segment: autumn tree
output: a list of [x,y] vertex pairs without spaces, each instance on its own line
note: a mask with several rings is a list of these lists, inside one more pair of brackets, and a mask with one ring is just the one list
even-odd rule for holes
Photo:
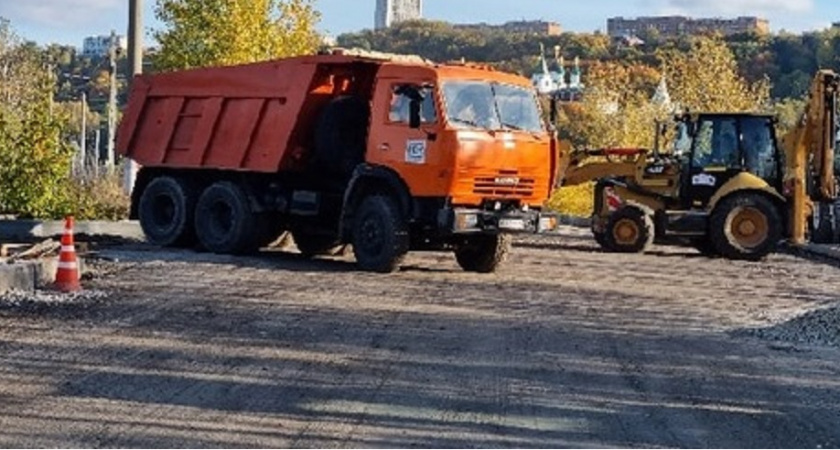
[[155,58],[155,66],[160,70],[170,70],[186,68],[247,63],[311,53],[317,49],[321,40],[315,28],[320,18],[312,0],[157,0],[155,15],[164,25],[163,29],[154,30],[153,35],[160,45],[160,51]]
[[668,50],[661,51],[659,57],[663,71],[669,83],[671,96],[676,99],[682,108],[691,111],[718,112],[758,111],[767,109],[770,90],[769,82],[766,78],[753,82],[749,82],[739,74],[738,65],[734,54],[721,38],[699,37],[692,40],[691,47],[687,52]]

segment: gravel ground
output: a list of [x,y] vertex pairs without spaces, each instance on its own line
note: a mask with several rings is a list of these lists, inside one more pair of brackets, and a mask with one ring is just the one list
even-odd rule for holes
[[[568,229],[559,237],[520,240],[508,265],[495,275],[464,274],[448,253],[411,254],[401,272],[387,276],[357,272],[349,257],[309,261],[289,252],[272,252],[254,257],[234,257],[158,249],[137,245],[100,251],[104,259],[90,266],[96,274],[85,286],[97,293],[93,299],[0,301],[0,389],[0,447],[626,447],[831,448],[840,446],[840,349],[836,348],[837,268],[779,253],[760,263],[707,259],[690,250],[659,247],[647,255],[601,254],[584,231]],[[46,305],[33,311],[22,304]]]

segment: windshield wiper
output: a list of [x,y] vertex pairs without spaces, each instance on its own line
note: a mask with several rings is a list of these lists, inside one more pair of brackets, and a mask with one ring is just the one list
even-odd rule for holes
[[455,117],[449,119],[452,120],[450,121],[477,128],[482,129],[485,128],[481,126],[476,122],[472,120]]
[[507,129],[521,131],[525,130],[524,128],[518,125],[514,124],[506,123],[502,122],[501,125],[504,129]]

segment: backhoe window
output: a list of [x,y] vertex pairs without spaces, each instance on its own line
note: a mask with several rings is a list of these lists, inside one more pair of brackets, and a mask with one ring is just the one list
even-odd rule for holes
[[763,179],[775,179],[777,171],[777,164],[773,140],[773,126],[770,120],[766,118],[756,117],[743,118],[741,122],[742,144],[742,149],[744,157],[745,169]]
[[695,144],[692,165],[697,168],[709,168],[714,167],[729,168],[739,166],[739,150],[737,124],[734,118],[714,118],[701,121],[694,140]]

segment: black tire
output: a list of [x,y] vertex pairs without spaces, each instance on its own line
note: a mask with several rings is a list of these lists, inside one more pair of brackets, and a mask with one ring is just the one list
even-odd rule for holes
[[196,199],[195,189],[188,183],[182,180],[168,176],[164,176],[153,179],[146,187],[140,198],[138,208],[139,222],[149,243],[162,246],[189,246],[195,244],[195,234],[193,226],[193,219],[195,211]]
[[255,252],[262,244],[267,234],[262,232],[260,218],[252,212],[248,198],[242,188],[231,182],[224,181],[215,183],[204,190],[197,203],[195,218],[195,226],[199,241],[209,251],[222,254],[235,254]]
[[701,237],[690,238],[690,245],[703,255],[710,257],[720,256],[717,250],[710,240],[709,236],[705,236]]
[[353,251],[359,267],[364,270],[382,273],[396,272],[409,249],[409,237],[408,228],[394,200],[387,196],[375,195],[364,198],[354,216],[353,231]]
[[709,237],[712,244],[720,255],[730,259],[739,260],[759,260],[775,250],[782,237],[782,221],[778,210],[773,202],[762,194],[750,193],[741,193],[722,200],[716,207],[711,216],[710,221]]
[[604,236],[605,250],[622,253],[640,253],[646,251],[653,243],[655,236],[655,231],[652,218],[639,208],[632,206],[625,206],[610,214]]
[[598,243],[601,248],[607,248],[606,235],[605,233],[599,232],[594,232],[593,230],[593,236],[596,242],[597,243]]
[[367,131],[370,112],[368,103],[359,97],[349,96],[342,96],[333,100],[325,107],[318,120],[315,130],[315,155],[317,162],[317,166],[333,173],[344,175],[349,175],[357,165],[364,161]]
[[455,251],[456,259],[461,268],[468,272],[487,273],[494,273],[506,259],[510,252],[512,240],[511,235],[503,233],[495,235],[479,235],[468,237],[465,243],[459,246]]
[[292,234],[295,244],[302,255],[306,257],[312,257],[321,255],[330,256],[336,256],[342,254],[345,246],[338,241],[337,237],[325,234],[317,234],[308,232],[301,230],[294,230]]

